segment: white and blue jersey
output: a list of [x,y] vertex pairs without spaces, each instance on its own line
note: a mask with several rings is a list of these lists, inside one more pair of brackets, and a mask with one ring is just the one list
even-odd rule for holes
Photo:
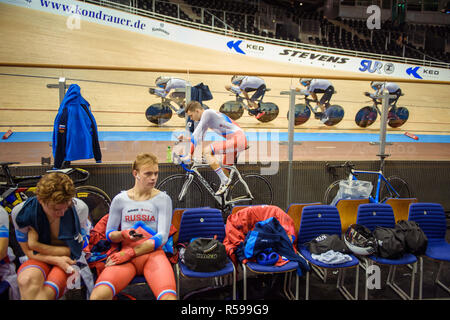
[[242,130],[237,124],[226,115],[222,113],[210,109],[203,111],[202,116],[195,129],[192,135],[191,140],[192,144],[196,147],[199,141],[203,141],[204,138],[208,129],[212,130],[221,136],[225,138],[230,135]]
[[106,238],[111,241],[109,237],[111,232],[116,231],[142,228],[150,234],[155,242],[155,249],[166,244],[169,237],[170,228],[172,217],[172,202],[169,196],[164,192],[160,192],[155,196],[150,199],[142,201],[137,201],[133,200],[128,196],[127,191],[123,191],[113,198],[110,208],[110,211],[106,228]]

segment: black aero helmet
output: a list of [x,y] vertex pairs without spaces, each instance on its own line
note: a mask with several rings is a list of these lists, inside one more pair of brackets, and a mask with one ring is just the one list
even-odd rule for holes
[[347,230],[344,237],[344,241],[347,246],[354,254],[361,255],[370,255],[374,253],[376,248],[376,240],[373,235],[371,231],[366,227],[362,225],[358,224],[351,224]]

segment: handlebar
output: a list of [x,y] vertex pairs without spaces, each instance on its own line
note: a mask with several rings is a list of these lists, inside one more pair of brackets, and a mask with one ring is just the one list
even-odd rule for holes
[[[1,167],[3,172],[0,176],[5,177],[7,181],[6,182],[6,186],[18,186],[20,183],[22,187],[29,184],[33,185],[35,183],[28,182],[30,183],[25,183],[26,181],[42,179],[42,175],[15,176],[10,173],[9,166],[11,164],[19,164],[19,162],[0,162]],[[47,173],[56,172],[60,172],[70,176],[75,172],[79,172],[82,176],[81,178],[73,180],[74,184],[78,184],[87,181],[90,176],[89,171],[79,168],[69,168],[65,169],[54,169],[46,171]]]
[[[349,171],[351,172],[355,167],[355,166],[356,165],[349,161],[344,162],[346,163],[336,165],[332,165],[328,163],[325,165],[328,172],[335,174],[335,169],[338,168],[345,168]],[[353,175],[357,176],[356,174]]]

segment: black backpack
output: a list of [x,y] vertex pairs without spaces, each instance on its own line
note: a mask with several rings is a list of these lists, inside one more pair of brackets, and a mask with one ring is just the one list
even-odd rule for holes
[[184,254],[184,264],[191,270],[199,272],[213,272],[218,271],[224,268],[228,261],[225,246],[218,240],[210,238],[197,238],[192,240],[186,248]]
[[401,257],[405,254],[404,239],[404,234],[401,230],[394,228],[376,227],[373,233],[377,243],[377,250],[375,254],[380,257],[390,259],[397,259]]
[[404,233],[404,242],[405,250],[410,253],[416,255],[422,255],[425,253],[428,243],[428,239],[423,231],[415,221],[399,220],[395,227],[395,228]]

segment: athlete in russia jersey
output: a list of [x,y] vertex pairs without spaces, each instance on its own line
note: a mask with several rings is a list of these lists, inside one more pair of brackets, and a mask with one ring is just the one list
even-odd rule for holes
[[176,299],[176,283],[172,267],[163,249],[168,239],[172,216],[172,203],[170,197],[165,193],[155,189],[159,172],[157,156],[147,153],[140,153],[133,164],[134,187],[115,196],[111,204],[106,230],[107,239],[120,247],[120,251],[114,250],[107,258],[104,270],[100,273],[90,298],[97,300],[104,300],[111,299],[128,285],[136,275],[143,275],[150,288],[157,299],[172,300]]
[[165,192],[160,192],[151,199],[143,201],[137,201],[130,199],[126,191],[123,191],[114,198],[111,204],[110,212],[106,229],[106,235],[109,241],[109,234],[113,231],[132,229],[145,234],[142,240],[135,243],[136,245],[145,240],[152,238],[155,242],[155,249],[165,245],[168,239],[172,215],[172,203],[170,198]]

